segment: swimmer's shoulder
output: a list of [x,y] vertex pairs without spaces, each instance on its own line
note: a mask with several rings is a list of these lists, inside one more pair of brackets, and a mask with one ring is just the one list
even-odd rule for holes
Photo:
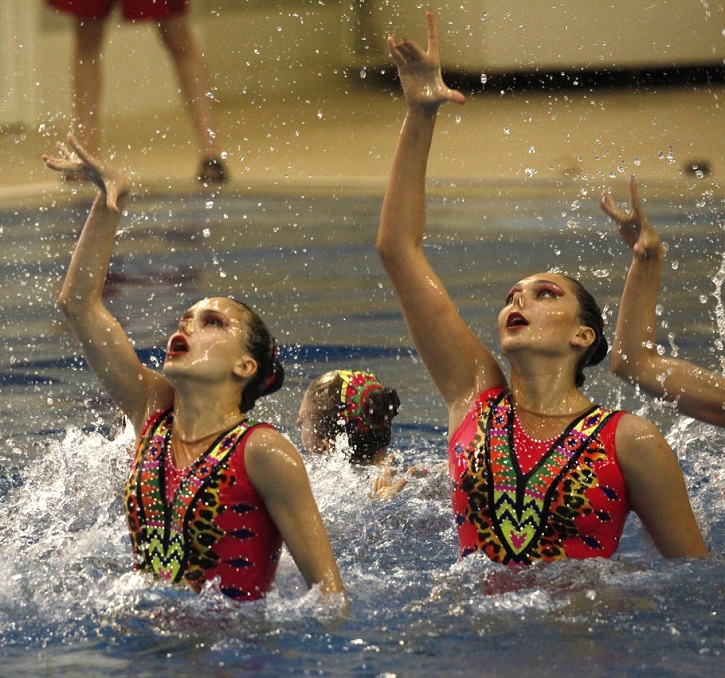
[[287,438],[274,428],[269,426],[260,426],[254,428],[250,433],[245,448],[245,465],[251,481],[257,487],[258,483],[265,486],[270,481],[278,485],[283,484],[286,479],[291,479],[302,474],[306,477],[306,471],[302,456],[295,447]]

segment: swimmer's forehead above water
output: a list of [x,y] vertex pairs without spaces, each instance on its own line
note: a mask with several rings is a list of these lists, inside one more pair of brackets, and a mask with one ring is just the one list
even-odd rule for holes
[[516,292],[520,292],[529,287],[536,287],[547,286],[564,294],[573,292],[572,286],[569,280],[561,274],[548,272],[534,274],[519,281],[512,286],[507,295],[507,298]]
[[246,311],[241,304],[231,299],[224,297],[212,297],[200,300],[187,309],[181,316],[181,320],[192,320],[203,315],[215,315],[230,325],[246,326]]

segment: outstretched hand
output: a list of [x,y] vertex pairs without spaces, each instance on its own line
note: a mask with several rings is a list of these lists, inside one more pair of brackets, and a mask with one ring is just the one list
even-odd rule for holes
[[610,194],[606,190],[601,194],[600,205],[602,210],[615,220],[620,235],[623,240],[633,251],[636,256],[646,258],[656,255],[661,255],[662,249],[660,238],[644,212],[637,188],[635,177],[631,176],[629,183],[632,208],[630,212],[625,212],[616,206]]
[[407,476],[401,476],[395,479],[396,471],[393,465],[395,455],[391,454],[387,456],[380,475],[372,481],[372,489],[371,498],[390,499],[396,496],[404,488],[408,481]]
[[435,112],[439,106],[446,102],[464,104],[465,98],[461,92],[449,88],[443,81],[441,72],[436,22],[433,13],[428,11],[426,15],[428,31],[428,47],[426,53],[413,41],[405,39],[398,42],[390,35],[387,40],[390,52],[396,64],[407,104],[411,108],[418,109],[428,112]]
[[119,200],[130,192],[131,183],[124,173],[104,163],[86,151],[73,135],[69,134],[67,138],[67,145],[58,141],[56,145],[60,153],[60,157],[53,157],[43,154],[43,160],[49,169],[66,173],[80,173],[94,183],[106,196],[106,207],[112,211],[119,212]]

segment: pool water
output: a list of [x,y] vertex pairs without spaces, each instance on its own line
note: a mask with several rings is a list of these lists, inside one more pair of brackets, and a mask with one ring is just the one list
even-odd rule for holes
[[[141,195],[129,204],[107,283],[107,301],[148,365],[160,366],[163,346],[183,310],[201,296],[230,294],[257,307],[281,343],[287,378],[284,390],[260,402],[254,416],[269,419],[299,444],[295,421],[301,395],[310,378],[336,367],[366,368],[399,391],[402,403],[391,448],[401,469],[413,465],[431,469],[391,501],[369,499],[371,470],[351,468],[340,455],[307,458],[311,482],[329,532],[350,600],[351,619],[339,620],[306,588],[288,553],[284,551],[274,590],[265,601],[236,605],[210,587],[199,596],[131,572],[122,496],[132,436],[113,427],[116,410],[83,363],[54,303],[91,198],[47,198],[30,207],[0,210],[4,361],[0,371],[3,435],[0,441],[0,675],[146,676],[331,675],[722,675],[725,670],[725,581],[722,576],[725,534],[725,432],[689,419],[639,394],[600,367],[590,372],[586,387],[591,399],[647,416],[659,425],[679,455],[697,517],[714,558],[704,562],[662,560],[632,515],[616,558],[510,570],[474,556],[460,562],[445,473],[446,425],[444,408],[414,350],[373,246],[381,200],[380,192],[319,190],[249,191],[238,194]],[[431,189],[427,246],[430,258],[474,330],[495,348],[495,316],[511,284],[527,274],[555,267],[580,278],[604,305],[610,338],[629,255],[593,198],[570,191],[522,195],[513,187],[449,186],[442,182]],[[670,246],[663,284],[660,336],[668,349],[712,369],[721,369],[725,331],[720,285],[723,280],[725,205],[705,193],[650,200],[648,212]]]

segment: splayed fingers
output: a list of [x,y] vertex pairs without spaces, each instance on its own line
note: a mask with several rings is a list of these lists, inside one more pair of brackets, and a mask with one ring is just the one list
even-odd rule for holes
[[124,173],[104,163],[87,151],[73,135],[69,134],[67,138],[67,143],[57,142],[56,146],[60,153],[60,157],[42,155],[46,166],[50,169],[67,173],[79,173],[85,176],[106,194],[106,203],[108,208],[116,212],[120,210],[118,203],[120,198],[127,195],[130,190],[131,183]]
[[428,29],[428,48],[425,52],[412,40],[406,39],[396,42],[392,36],[388,37],[388,44],[391,55],[397,66],[406,101],[411,108],[434,111],[442,104],[446,102],[464,103],[465,99],[463,94],[446,86],[442,78],[438,46],[437,28],[432,11],[426,14]]
[[646,257],[659,252],[661,247],[659,236],[649,221],[643,207],[635,178],[633,175],[629,181],[631,211],[625,211],[616,205],[609,192],[605,191],[601,194],[600,205],[603,211],[615,220],[620,235],[624,241],[633,251],[638,256]]

